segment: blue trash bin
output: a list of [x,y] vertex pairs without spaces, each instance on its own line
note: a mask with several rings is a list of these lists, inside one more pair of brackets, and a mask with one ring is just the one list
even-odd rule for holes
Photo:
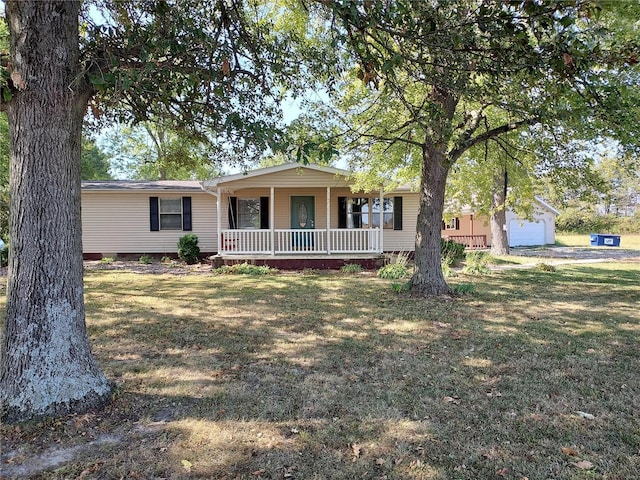
[[620,235],[602,234],[590,234],[590,242],[591,246],[601,246],[620,247]]

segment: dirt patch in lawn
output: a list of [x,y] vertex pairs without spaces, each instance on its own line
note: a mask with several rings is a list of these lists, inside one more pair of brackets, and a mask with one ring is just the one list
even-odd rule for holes
[[127,271],[136,273],[155,274],[190,275],[195,275],[210,274],[212,269],[210,263],[200,263],[192,265],[187,265],[186,263],[173,260],[165,262],[154,262],[146,264],[140,262],[124,260],[111,261],[113,262],[91,261],[84,261],[85,270],[100,271]]

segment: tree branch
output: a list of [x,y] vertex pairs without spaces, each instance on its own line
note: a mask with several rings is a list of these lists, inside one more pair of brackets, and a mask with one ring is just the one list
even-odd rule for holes
[[466,139],[466,141],[459,143],[454,149],[449,152],[449,158],[451,163],[453,163],[466,151],[470,148],[480,143],[482,143],[508,132],[520,129],[521,127],[533,125],[541,121],[537,118],[528,118],[515,122],[511,122],[487,131],[475,137]]

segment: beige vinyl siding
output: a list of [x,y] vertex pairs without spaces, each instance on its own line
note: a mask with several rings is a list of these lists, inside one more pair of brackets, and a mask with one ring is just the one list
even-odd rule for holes
[[267,186],[300,188],[319,187],[332,186],[330,187],[347,186],[344,176],[310,169],[293,169],[261,175],[251,176],[232,181],[219,183],[219,187],[230,188],[235,185],[239,188],[258,188]]
[[[155,191],[133,192],[82,191],[83,253],[88,254],[124,254],[129,253],[168,254],[177,252],[177,243],[180,237],[188,233],[193,233],[198,236],[201,252],[215,252],[216,222],[215,214],[216,210],[215,197],[207,193],[194,191]],[[161,198],[174,198],[190,196],[192,200],[192,231],[188,232],[180,230],[158,231],[150,231],[150,214],[149,199],[152,195]]]
[[401,194],[390,193],[386,196],[390,197],[399,196],[403,197],[403,230],[386,229],[383,233],[384,250],[398,252],[403,251],[412,253],[415,249],[415,242],[417,221],[417,217],[419,202],[419,194],[410,192],[404,192]]

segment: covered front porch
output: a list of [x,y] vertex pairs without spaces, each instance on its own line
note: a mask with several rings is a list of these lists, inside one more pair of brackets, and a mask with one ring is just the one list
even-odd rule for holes
[[352,192],[345,172],[327,167],[314,167],[294,168],[290,164],[220,178],[204,184],[204,189],[216,197],[217,255],[222,258],[260,260],[266,257],[278,257],[284,259],[340,256],[346,258],[360,256],[379,258],[385,249],[385,233],[393,232],[395,217],[396,226],[401,225],[401,213],[394,214],[394,203],[401,208],[401,199],[386,197],[381,187],[376,193]]

